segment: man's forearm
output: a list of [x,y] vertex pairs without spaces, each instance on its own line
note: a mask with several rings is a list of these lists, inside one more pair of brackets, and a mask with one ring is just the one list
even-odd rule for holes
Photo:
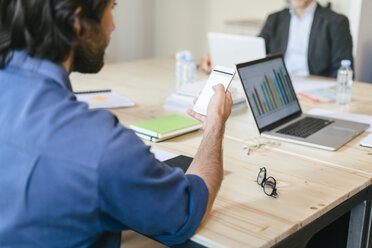
[[198,151],[194,159],[187,172],[187,174],[194,174],[200,176],[204,181],[207,187],[209,193],[207,210],[204,216],[204,220],[212,207],[223,178],[222,142],[225,128],[225,124],[230,114],[233,103],[230,91],[226,92],[224,87],[222,84],[218,84],[212,87],[215,92],[214,96],[211,99],[208,106],[207,116],[201,115],[189,109],[188,114],[199,120],[204,122],[205,129],[202,141]]
[[223,177],[223,167],[222,148],[222,144],[224,129],[224,124],[216,124],[205,130],[203,138],[201,144],[197,153],[194,159],[187,172],[187,174],[194,174],[199,176],[203,179],[207,186],[209,195],[207,211],[208,213],[212,206],[220,187]]

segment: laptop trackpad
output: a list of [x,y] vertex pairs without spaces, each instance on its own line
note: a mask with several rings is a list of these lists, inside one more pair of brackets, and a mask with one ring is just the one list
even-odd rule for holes
[[350,138],[354,136],[354,130],[343,127],[337,126],[332,126],[328,129],[327,129],[325,134],[328,136],[340,138],[341,136],[343,139],[347,137],[348,138]]

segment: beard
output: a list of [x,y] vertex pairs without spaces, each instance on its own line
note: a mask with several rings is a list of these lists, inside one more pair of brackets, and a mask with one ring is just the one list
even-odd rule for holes
[[83,73],[96,73],[100,71],[104,65],[104,59],[105,51],[108,45],[107,38],[101,27],[97,25],[97,26],[88,31],[86,34],[81,37],[80,42],[74,50],[74,57],[72,67],[72,71]]

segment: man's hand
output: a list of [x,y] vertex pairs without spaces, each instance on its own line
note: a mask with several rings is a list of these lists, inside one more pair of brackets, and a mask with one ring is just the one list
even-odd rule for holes
[[224,86],[221,84],[219,84],[212,87],[215,92],[214,96],[212,97],[208,106],[207,114],[210,124],[214,122],[221,122],[225,123],[231,113],[231,109],[233,104],[231,93],[228,91],[225,92]]
[[212,70],[211,63],[211,59],[209,55],[204,55],[203,59],[202,60],[202,68],[206,73],[210,74]]
[[[204,129],[208,129],[217,124],[224,126],[224,124],[230,115],[233,102],[230,91],[225,92],[223,84],[219,84],[212,87],[215,92],[209,103],[207,112],[207,116],[197,113],[190,109],[187,112],[190,116],[204,123]],[[195,105],[196,100],[195,98],[194,103]]]

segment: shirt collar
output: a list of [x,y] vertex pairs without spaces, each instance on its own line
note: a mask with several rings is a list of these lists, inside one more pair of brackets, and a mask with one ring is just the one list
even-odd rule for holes
[[[306,9],[303,13],[303,14],[307,14],[314,15],[317,7],[317,1],[313,1]],[[291,8],[289,9],[290,13],[292,16],[295,15],[293,7],[289,7]]]
[[17,51],[12,51],[8,66],[16,67],[36,73],[37,73],[52,79],[58,83],[63,87],[68,90],[72,92],[71,82],[70,82],[68,74],[66,70],[62,66],[52,62],[44,59],[34,58],[29,55],[26,51],[22,51],[16,50]]

